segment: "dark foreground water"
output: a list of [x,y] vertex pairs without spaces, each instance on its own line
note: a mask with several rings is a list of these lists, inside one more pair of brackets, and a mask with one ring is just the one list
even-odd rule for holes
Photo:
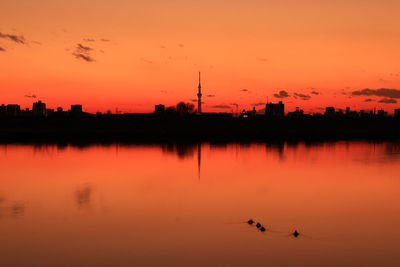
[[[121,266],[247,266],[400,266],[400,145],[392,143],[338,142],[309,145],[300,143],[291,144],[165,145],[153,145],[68,147],[21,145],[0,145],[0,266],[80,266],[84,267]],[[262,223],[268,230],[263,233],[244,222],[251,218]],[[296,229],[302,234],[297,239],[289,235]]]

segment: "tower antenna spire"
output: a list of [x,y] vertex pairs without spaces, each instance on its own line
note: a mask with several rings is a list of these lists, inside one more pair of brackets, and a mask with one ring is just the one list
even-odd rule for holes
[[198,92],[197,94],[198,100],[197,114],[200,115],[202,113],[201,100],[202,95],[201,90],[201,73],[199,70],[199,77]]

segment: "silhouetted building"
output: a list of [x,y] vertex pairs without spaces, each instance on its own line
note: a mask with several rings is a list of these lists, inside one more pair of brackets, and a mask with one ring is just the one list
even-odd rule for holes
[[290,112],[286,115],[289,117],[296,118],[300,118],[304,116],[304,111],[302,110],[298,107],[295,108],[297,109],[294,112]]
[[400,109],[395,109],[394,112],[394,117],[398,119],[400,118]]
[[82,105],[78,104],[74,104],[76,105],[71,105],[71,107],[70,112],[73,113],[82,113]]
[[335,115],[335,108],[333,107],[326,107],[325,112],[325,116],[330,117],[334,117]]
[[165,113],[165,105],[159,104],[157,105],[155,105],[155,111],[153,111],[157,114],[161,114]]
[[11,117],[15,117],[19,115],[20,111],[20,106],[16,104],[8,104],[6,107],[6,115]]
[[204,113],[203,111],[202,116],[202,117],[207,118],[231,118],[233,117],[232,113],[228,113],[214,112],[210,112]]
[[254,106],[253,109],[249,111],[247,111],[244,109],[243,108],[241,115],[240,113],[240,117],[245,118],[251,117],[255,117],[256,115],[256,110]]
[[361,110],[360,112],[354,111],[350,111],[347,113],[346,111],[346,116],[348,116],[350,118],[359,118],[357,117],[361,116]]
[[255,117],[257,113],[255,106],[254,108],[253,106],[253,109],[250,114],[251,116]]
[[284,117],[285,113],[284,112],[284,105],[282,101],[278,101],[280,102],[276,104],[272,103],[268,103],[266,104],[265,115],[269,117]]
[[3,103],[0,107],[0,114],[1,116],[5,116],[6,114],[6,107]]
[[61,107],[57,107],[57,111],[58,113],[62,113],[63,112],[63,108]]
[[379,117],[386,117],[387,116],[387,112],[386,112],[382,109],[380,110],[378,110],[377,115]]
[[46,115],[49,116],[54,114],[54,109],[47,109],[46,111]]
[[24,108],[26,109],[21,109],[18,115],[18,116],[27,117],[31,117],[32,113],[29,108]]
[[46,116],[46,104],[39,100],[38,102],[33,103],[33,105],[32,112],[34,116]]

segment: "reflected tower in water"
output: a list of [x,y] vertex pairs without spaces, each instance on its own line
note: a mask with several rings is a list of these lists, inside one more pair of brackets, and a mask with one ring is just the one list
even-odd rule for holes
[[198,179],[200,182],[201,172],[201,144],[200,142],[197,146],[197,159],[198,175]]

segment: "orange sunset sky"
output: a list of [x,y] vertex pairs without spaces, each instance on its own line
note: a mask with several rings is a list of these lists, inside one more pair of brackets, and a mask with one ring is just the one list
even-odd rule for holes
[[[233,0],[229,1],[211,0],[196,1],[192,0],[145,0],[2,0],[0,22],[0,77],[1,103],[17,103],[29,108],[33,102],[40,98],[51,108],[61,107],[68,108],[70,104],[82,103],[86,111],[92,112],[109,110],[127,112],[151,112],[155,104],[175,105],[179,100],[189,102],[196,99],[198,70],[202,72],[204,111],[232,112],[238,103],[240,108],[251,109],[255,103],[260,110],[267,101],[284,101],[289,112],[298,106],[308,112],[321,112],[321,108],[333,105],[339,108],[367,109],[382,108],[390,112],[399,107],[400,93],[400,0]],[[290,96],[282,98],[274,97],[283,90]]]

